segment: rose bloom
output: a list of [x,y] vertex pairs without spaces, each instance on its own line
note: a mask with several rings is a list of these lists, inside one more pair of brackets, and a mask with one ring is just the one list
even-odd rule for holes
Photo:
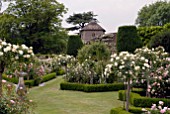
[[14,100],[10,100],[10,101],[13,105],[15,102]]
[[167,111],[165,109],[161,109],[160,112],[162,114],[163,114]]

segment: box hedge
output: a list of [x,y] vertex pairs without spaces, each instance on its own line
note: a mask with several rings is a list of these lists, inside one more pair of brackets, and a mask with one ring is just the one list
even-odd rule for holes
[[[170,99],[160,98],[155,98],[143,97],[136,93],[131,92],[130,95],[130,102],[133,106],[138,107],[151,107],[153,103],[154,104],[158,104],[159,101],[163,101],[165,106],[166,106],[170,107]],[[123,90],[119,91],[119,100],[125,101],[125,92],[126,91]]]
[[34,80],[26,80],[24,81],[26,86],[29,87],[29,88],[34,86]]
[[119,107],[117,108],[112,108],[110,112],[110,114],[131,114],[131,113],[124,110],[123,108]]
[[42,78],[41,83],[46,82],[52,79],[56,78],[56,73],[52,73],[42,76]]
[[123,90],[124,88],[124,84],[120,83],[108,84],[92,84],[94,85],[90,84],[82,84],[74,83],[64,82],[60,84],[60,89],[65,90],[74,90],[78,91],[91,92],[101,92],[110,91],[114,91]]

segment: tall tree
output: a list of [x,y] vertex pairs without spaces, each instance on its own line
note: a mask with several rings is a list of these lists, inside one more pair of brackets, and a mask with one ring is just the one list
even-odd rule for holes
[[92,11],[88,11],[90,12],[86,12],[74,14],[72,15],[68,18],[66,20],[67,23],[75,25],[73,26],[75,27],[68,28],[68,30],[77,30],[82,28],[88,23],[93,20],[94,20],[98,21],[97,20],[95,17],[98,15],[94,15]]
[[[8,21],[14,25],[11,25],[7,22],[5,23],[11,26],[8,29],[8,31],[12,29],[17,35],[12,36],[15,38],[8,37],[7,32],[4,36],[7,40],[8,41],[14,41],[14,43],[19,43],[13,38],[21,39],[18,41],[23,41],[20,43],[24,43],[29,46],[33,46],[35,53],[36,53],[44,49],[45,42],[49,39],[53,41],[61,40],[57,37],[61,37],[59,33],[63,34],[65,30],[61,28],[61,24],[62,18],[64,13],[66,13],[66,9],[63,4],[60,3],[55,0],[16,0],[15,3],[10,3],[7,9],[7,10],[4,11],[4,15],[7,15],[11,17],[10,19],[12,20],[12,16],[15,20],[16,21]],[[9,19],[5,16],[3,18]],[[46,47],[50,48],[51,44],[50,46],[46,46]],[[0,28],[0,29],[4,29],[2,28]]]
[[138,24],[140,26],[162,26],[167,23],[170,23],[170,2],[164,1],[158,1],[154,3],[147,6],[147,5],[142,8],[138,13],[138,16],[136,20],[136,24]]

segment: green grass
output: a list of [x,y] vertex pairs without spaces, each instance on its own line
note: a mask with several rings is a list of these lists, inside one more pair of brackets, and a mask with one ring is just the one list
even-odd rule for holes
[[59,88],[59,84],[63,81],[62,77],[57,77],[57,78],[53,80],[46,83],[45,86],[41,87],[35,87],[31,89],[30,88],[29,95],[30,99],[34,100],[37,104],[35,111],[36,114],[109,114],[111,109],[114,107],[118,107],[123,105],[124,104],[120,101],[116,99],[118,99],[118,92],[103,92],[89,93],[74,91],[60,90]]

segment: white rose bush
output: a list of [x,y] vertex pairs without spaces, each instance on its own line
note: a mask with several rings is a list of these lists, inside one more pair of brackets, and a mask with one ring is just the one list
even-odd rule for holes
[[28,62],[34,55],[32,47],[28,47],[25,45],[24,44],[20,45],[11,44],[6,42],[7,41],[0,40],[0,95],[2,95],[2,75],[5,69],[6,68],[10,67],[12,63],[13,62],[18,61],[22,63],[23,62]]
[[[32,47],[28,47],[25,45],[24,44],[20,45],[11,44],[6,42],[7,41],[0,40],[0,98],[1,96],[0,103],[1,111],[0,113],[5,114],[11,114],[30,113],[30,109],[32,104],[32,100],[30,100],[25,96],[21,98],[21,97],[17,95],[15,91],[15,87],[13,84],[9,83],[8,83],[4,80],[2,80],[2,74],[4,73],[5,69],[9,69],[12,67],[16,67],[17,70],[17,66],[12,65],[17,62],[19,62],[21,67],[20,68],[22,68],[22,64],[29,62],[34,55]],[[19,88],[22,89],[24,88]],[[19,69],[21,70],[23,69]]]
[[133,83],[135,82],[135,84],[138,83],[144,84],[145,82],[147,83],[147,87],[146,87],[149,98],[151,94],[152,97],[165,97],[165,91],[169,91],[168,88],[170,84],[170,77],[169,79],[170,74],[170,70],[169,65],[170,67],[170,62],[168,57],[168,53],[165,52],[163,47],[158,47],[154,49],[148,49],[147,47],[143,47],[143,48],[136,49],[135,53],[134,54],[128,53],[130,52],[123,51],[118,54],[115,54],[111,55],[111,59],[109,64],[105,66],[112,66],[110,67],[106,67],[105,71],[107,75],[111,75],[109,74],[114,73],[117,77],[118,75],[119,80],[122,80],[126,85],[127,83],[126,102],[126,110],[128,110],[129,104],[129,99],[130,89]]

